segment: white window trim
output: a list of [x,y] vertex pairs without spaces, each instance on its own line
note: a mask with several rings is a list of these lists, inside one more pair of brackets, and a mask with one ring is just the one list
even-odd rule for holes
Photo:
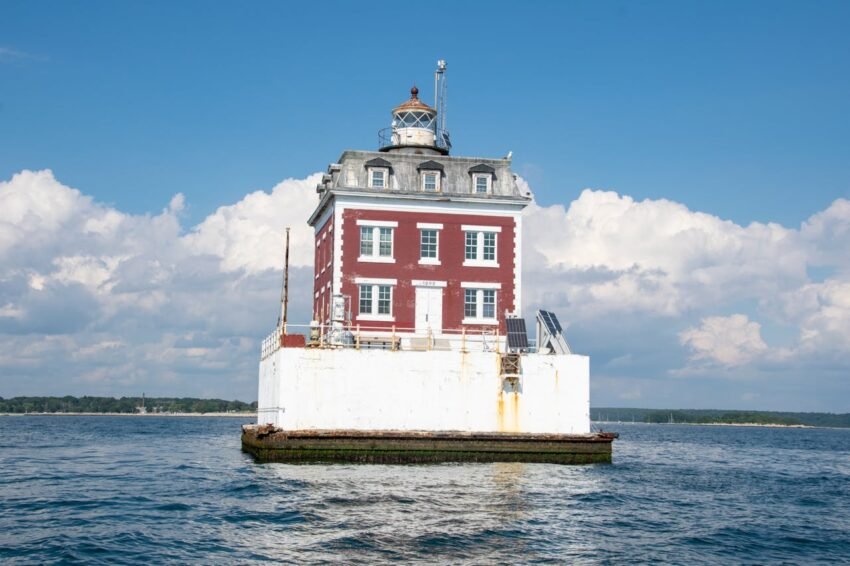
[[[498,302],[499,292],[495,293],[494,318],[486,318],[482,317],[483,307],[483,291],[486,289],[500,289],[500,284],[488,283],[477,283],[467,284],[461,283],[462,288],[468,288],[476,290],[476,317],[464,317],[461,322],[463,324],[488,325],[498,325]],[[465,302],[465,291],[463,297],[463,307],[465,313],[466,300]],[[499,285],[499,287],[493,287],[493,285]]]
[[468,318],[464,318],[460,323],[467,325],[487,325],[498,326],[498,319],[490,319]]
[[466,289],[468,288],[473,289],[501,290],[501,283],[485,282],[461,282],[461,288]]
[[387,263],[392,264],[397,263],[395,259],[391,257],[375,256],[359,256],[358,259],[359,262],[378,263]]
[[465,232],[469,231],[482,232],[494,232],[499,233],[503,230],[501,226],[470,225],[462,225],[461,230]]
[[[420,257],[418,263],[420,265],[441,265],[440,256],[440,231],[442,228],[442,224],[429,226],[440,226],[440,228],[428,227],[429,225],[425,223],[417,223],[417,227],[420,231],[420,240],[419,245]],[[422,235],[422,230],[432,230],[436,231],[436,257],[432,258],[425,258],[421,257]]]
[[[472,194],[492,194],[492,174],[488,173],[474,173],[472,176]],[[486,179],[487,185],[486,192],[482,193],[477,191],[477,179],[482,178]]]
[[[464,238],[463,242],[464,248],[464,259],[463,266],[474,267],[486,267],[499,268],[498,255],[499,237],[495,238],[494,260],[483,260],[484,248],[484,233],[500,233],[501,227],[494,227],[467,225],[462,225],[462,230],[464,234]],[[476,239],[476,259],[467,259],[465,250],[466,242],[466,234],[471,232],[477,234]]]
[[[355,320],[364,321],[371,321],[394,322],[396,318],[392,315],[364,314],[358,314]],[[377,304],[375,303],[377,295],[377,287],[373,287],[373,308],[377,308]]]
[[[442,175],[439,170],[422,170],[420,174],[420,187],[422,192],[430,193],[432,192],[437,193],[441,192],[441,179]],[[435,188],[433,191],[427,190],[425,187],[425,175],[436,175]]]
[[[368,167],[367,170],[368,175],[367,182],[367,188],[390,189],[390,179],[389,168],[383,167]],[[384,187],[373,187],[373,172],[384,172]]]
[[[360,227],[373,228],[372,241],[372,255],[358,255],[358,262],[384,263],[397,263],[394,256],[395,248],[395,229],[399,223],[395,221],[371,221],[358,219],[356,224]],[[391,228],[391,256],[380,256],[380,228]],[[358,252],[361,252],[360,243],[358,240]]]
[[[395,322],[393,303],[395,293],[394,288],[397,284],[397,279],[367,278],[358,277],[353,280],[358,286],[357,298],[358,304],[358,313],[355,319],[362,321],[370,321]],[[379,286],[390,286],[390,314],[377,314],[378,307]],[[371,293],[372,313],[359,313],[360,287],[365,285],[371,286]]]
[[420,222],[416,225],[418,229],[423,229],[442,230],[444,225],[441,223],[428,223]]
[[391,278],[379,278],[359,277],[354,278],[354,283],[358,285],[388,285],[393,286],[397,285],[397,279]]
[[366,219],[357,219],[356,224],[359,226],[382,227],[390,227],[394,228],[398,227],[398,222],[396,221],[368,220]]

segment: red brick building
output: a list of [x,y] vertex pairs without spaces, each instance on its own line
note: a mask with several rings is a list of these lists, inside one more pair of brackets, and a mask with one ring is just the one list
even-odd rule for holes
[[437,335],[488,330],[504,332],[505,313],[521,314],[521,213],[531,197],[519,193],[508,157],[498,159],[449,156],[448,134],[437,126],[437,112],[418,99],[418,91],[413,88],[410,99],[393,110],[393,124],[382,137],[378,151],[345,151],[337,163],[331,164],[318,189],[320,202],[308,222],[315,230],[314,320],[329,323],[333,295],[345,297],[351,324],[366,330]]

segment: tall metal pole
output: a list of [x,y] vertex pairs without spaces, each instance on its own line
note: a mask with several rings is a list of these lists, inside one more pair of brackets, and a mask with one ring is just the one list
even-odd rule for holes
[[285,253],[284,282],[281,300],[281,315],[283,334],[287,333],[286,332],[288,301],[288,281],[289,259],[289,239],[290,227],[286,227]]

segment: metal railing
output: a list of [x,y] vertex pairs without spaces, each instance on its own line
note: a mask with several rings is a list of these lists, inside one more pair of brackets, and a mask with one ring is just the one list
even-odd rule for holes
[[[379,142],[378,147],[381,149],[402,145],[401,141],[397,132],[398,128],[388,127],[378,131]],[[452,147],[448,130],[436,129],[434,132],[434,144],[437,148],[449,151]]]
[[[396,351],[452,351],[467,352],[478,351],[503,353],[506,349],[506,337],[500,334],[499,329],[471,331],[465,328],[457,329],[443,329],[437,332],[412,328],[358,325],[347,326],[288,324],[286,328],[286,335],[304,334],[307,348],[334,349],[382,349]],[[261,360],[266,358],[281,348],[282,328],[278,327],[262,341],[261,352]]]

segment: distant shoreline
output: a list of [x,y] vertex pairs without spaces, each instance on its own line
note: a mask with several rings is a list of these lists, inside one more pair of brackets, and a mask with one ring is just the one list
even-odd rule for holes
[[629,421],[591,421],[595,424],[597,423],[604,424],[646,424],[667,425],[671,424],[676,425],[705,426],[730,426],[753,427],[778,428],[841,428],[839,427],[828,427],[800,424],[759,423],[713,422],[702,423],[694,422],[653,423],[637,421],[633,422]]
[[0,417],[48,416],[105,416],[128,417],[233,417],[231,418],[239,417],[256,419],[257,413],[248,413],[238,412],[234,413],[228,412],[194,413],[188,413],[184,412],[176,413],[115,413],[75,412],[57,413],[31,412],[29,413],[0,413]]

